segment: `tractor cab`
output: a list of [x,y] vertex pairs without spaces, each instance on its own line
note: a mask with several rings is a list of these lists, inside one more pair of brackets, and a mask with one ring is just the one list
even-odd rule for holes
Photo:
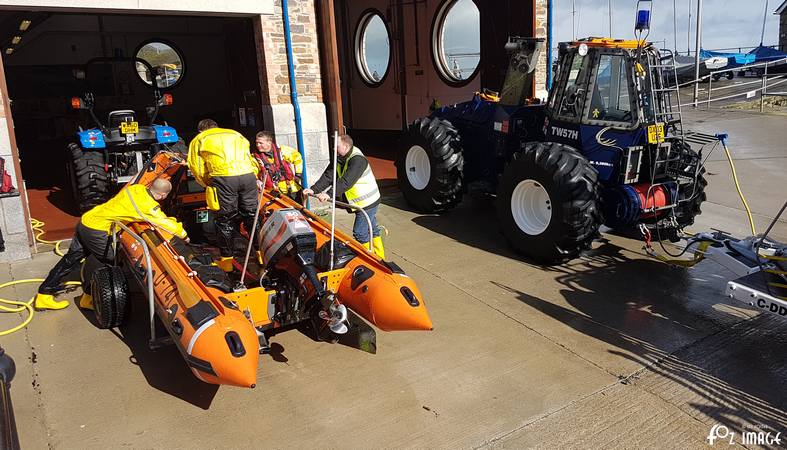
[[[561,65],[548,101],[549,126],[545,129],[548,138],[557,142],[594,147],[601,146],[614,140],[617,147],[636,145],[657,144],[683,136],[676,87],[670,87],[668,82],[672,56],[667,50],[658,51],[650,44],[643,41],[630,41],[601,38],[590,38],[569,43],[563,43],[559,49]],[[615,134],[614,138],[607,135],[608,130]],[[597,138],[596,134],[604,130]]]
[[657,49],[645,41],[589,38],[564,44],[559,48],[561,65],[548,101],[544,132],[546,140],[571,146],[579,150],[598,172],[604,195],[605,214],[608,225],[619,226],[629,225],[643,218],[620,208],[624,198],[637,195],[653,201],[652,212],[669,210],[694,198],[698,190],[699,158],[684,142],[678,89],[674,84],[674,60],[671,51]]

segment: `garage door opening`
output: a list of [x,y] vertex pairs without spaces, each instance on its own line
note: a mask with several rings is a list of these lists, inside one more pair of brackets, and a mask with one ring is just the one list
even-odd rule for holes
[[[98,126],[86,109],[73,109],[72,98],[92,98],[97,118],[107,126],[110,111],[132,110],[140,126],[149,124],[154,114],[156,124],[173,126],[186,145],[196,133],[196,123],[209,116],[223,126],[235,128],[251,139],[261,124],[260,83],[252,20],[240,17],[142,16],[112,14],[77,14],[37,12],[1,12],[0,17],[0,43],[23,176],[26,182],[32,218],[45,221],[48,238],[70,237],[79,214],[66,173],[70,159],[69,144],[78,143],[77,132]],[[172,97],[172,104],[154,111],[153,82]],[[133,61],[133,57],[147,61],[149,65]]]

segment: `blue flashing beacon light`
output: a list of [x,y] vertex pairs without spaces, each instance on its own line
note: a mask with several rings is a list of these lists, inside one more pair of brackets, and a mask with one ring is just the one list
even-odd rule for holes
[[[650,30],[651,14],[652,0],[641,0],[637,2],[637,13],[636,17],[635,30],[641,32]],[[640,4],[644,3],[643,8],[640,9]]]

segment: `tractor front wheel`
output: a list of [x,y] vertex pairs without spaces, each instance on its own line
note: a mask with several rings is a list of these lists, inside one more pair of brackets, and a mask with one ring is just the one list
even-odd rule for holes
[[398,185],[408,203],[420,212],[442,212],[453,208],[460,202],[463,191],[463,163],[462,148],[459,133],[448,120],[426,117],[415,120],[406,134],[396,162]]
[[503,233],[513,248],[541,263],[554,264],[576,257],[581,251],[590,247],[590,243],[597,235],[602,219],[598,204],[598,191],[597,172],[584,157],[571,147],[555,143],[526,143],[505,168],[498,187],[497,212]]

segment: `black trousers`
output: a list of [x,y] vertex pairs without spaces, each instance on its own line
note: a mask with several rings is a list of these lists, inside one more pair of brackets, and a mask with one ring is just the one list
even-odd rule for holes
[[91,255],[95,256],[99,261],[105,264],[112,264],[114,260],[114,251],[112,247],[111,236],[104,231],[91,229],[79,222],[76,227],[76,231],[67,252],[50,271],[43,283],[39,286],[38,293],[52,295],[59,291],[63,280],[80,262],[84,258]]
[[216,216],[215,222],[218,236],[220,253],[224,257],[233,256],[233,236],[238,228],[241,220],[253,239],[256,230],[252,230],[253,222],[258,202],[258,193],[256,177],[253,173],[235,176],[219,176],[211,178],[211,185],[216,188],[220,208]]

